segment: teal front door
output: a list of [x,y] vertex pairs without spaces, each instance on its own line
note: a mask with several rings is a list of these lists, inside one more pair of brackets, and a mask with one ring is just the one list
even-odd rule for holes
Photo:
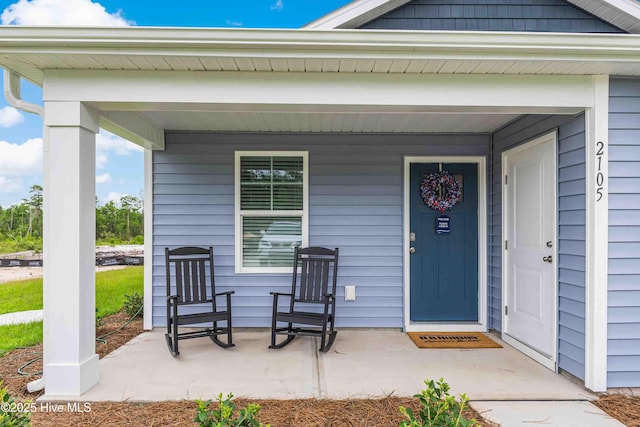
[[420,187],[423,179],[430,174],[439,172],[439,164],[411,163],[410,170],[410,243],[412,249],[410,255],[410,321],[415,322],[445,322],[478,321],[478,190],[477,163],[458,163],[442,164],[442,170],[454,175],[461,186],[462,192],[460,201],[443,215],[449,216],[449,234],[438,234],[436,230],[436,222],[440,213],[426,206],[422,199]]

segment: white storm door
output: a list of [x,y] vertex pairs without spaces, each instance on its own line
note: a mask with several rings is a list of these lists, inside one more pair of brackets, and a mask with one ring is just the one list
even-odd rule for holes
[[504,157],[506,218],[505,270],[506,278],[506,305],[504,315],[505,324],[504,331],[507,335],[528,347],[525,352],[530,353],[529,348],[540,354],[532,356],[550,368],[555,370],[557,322],[556,249],[557,244],[556,227],[556,133],[554,132],[505,153]]

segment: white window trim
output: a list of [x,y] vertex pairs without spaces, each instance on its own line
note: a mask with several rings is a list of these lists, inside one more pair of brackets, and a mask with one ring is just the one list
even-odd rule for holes
[[[280,156],[303,157],[303,206],[301,218],[302,230],[302,247],[308,247],[309,224],[308,220],[309,208],[309,180],[308,151],[261,151],[235,151],[234,180],[234,190],[235,208],[234,212],[235,232],[235,273],[290,273],[292,268],[282,267],[244,267],[242,264],[242,225],[240,203],[240,163],[241,157],[248,156],[262,156],[267,157]],[[252,212],[251,216],[265,216],[280,215],[284,216],[299,215],[301,211],[279,210],[275,210],[271,212]]]

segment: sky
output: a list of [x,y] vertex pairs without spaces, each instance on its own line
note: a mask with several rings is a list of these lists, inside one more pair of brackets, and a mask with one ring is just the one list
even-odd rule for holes
[[[350,2],[350,0],[181,0],[180,2],[161,0],[0,0],[0,25],[157,26],[190,27],[285,28],[298,28]],[[29,190],[34,185],[42,185],[42,121],[39,116],[16,110],[0,95],[0,206],[6,207],[29,198]],[[143,149],[101,129],[96,138],[96,192],[100,205],[111,200],[117,201],[124,195],[143,196]],[[33,103],[42,104],[42,93],[39,87],[23,81],[21,88],[23,100]]]

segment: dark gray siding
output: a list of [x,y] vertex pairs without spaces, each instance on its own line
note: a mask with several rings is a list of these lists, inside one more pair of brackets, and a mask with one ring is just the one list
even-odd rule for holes
[[[154,190],[153,324],[161,327],[165,322],[165,281],[163,250],[164,246],[199,245],[213,245],[215,250],[216,280],[219,291],[234,290],[234,326],[264,327],[270,325],[271,303],[270,291],[287,292],[291,282],[288,275],[234,274],[234,150],[308,150],[310,174],[309,223],[309,244],[340,248],[340,266],[337,315],[337,326],[386,327],[401,327],[403,318],[403,252],[402,243],[403,199],[403,155],[489,155],[489,135],[417,135],[395,136],[368,135],[243,134],[189,133],[167,133],[165,152],[154,152]],[[344,303],[343,284],[356,284],[356,302]]]
[[414,0],[403,6],[361,26],[362,29],[473,31],[511,31],[597,33],[622,33],[625,32],[563,0]]
[[640,387],[640,80],[632,79],[612,79],[610,86],[609,145],[609,234],[608,347],[608,387]]
[[584,378],[584,342],[585,314],[584,310],[585,230],[585,140],[583,115],[577,118],[562,116],[544,116],[530,115],[517,120],[494,133],[492,159],[489,252],[489,305],[490,327],[497,330],[502,330],[502,285],[502,236],[501,232],[502,222],[502,181],[501,156],[504,151],[519,145],[556,128],[558,129],[558,175],[559,179],[558,200],[559,211],[558,216],[559,290],[559,334],[558,361],[559,367],[580,378]]

